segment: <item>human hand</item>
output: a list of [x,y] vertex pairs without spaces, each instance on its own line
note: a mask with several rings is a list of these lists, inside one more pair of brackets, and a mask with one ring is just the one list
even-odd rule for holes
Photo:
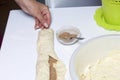
[[16,1],[18,4],[23,10],[24,11],[35,18],[35,29],[39,29],[40,28],[44,29],[45,28],[49,28],[51,21],[51,17],[49,9],[47,6],[41,3],[36,1],[37,0],[16,0]]

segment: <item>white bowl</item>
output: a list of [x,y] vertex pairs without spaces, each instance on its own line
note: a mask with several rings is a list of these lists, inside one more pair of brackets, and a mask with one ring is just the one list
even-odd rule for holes
[[120,36],[119,34],[116,34],[112,35],[106,35],[98,37],[97,37],[86,42],[82,44],[80,44],[80,46],[76,49],[71,58],[69,68],[70,66],[70,73],[72,80],[80,80],[79,74],[83,73],[86,69],[88,66],[89,65],[94,63],[98,61],[97,60],[101,58],[106,56],[106,54],[107,56],[109,52],[115,50],[120,50]]
[[63,32],[67,32],[71,34],[77,34],[77,37],[80,37],[81,36],[79,28],[72,26],[65,26],[61,27],[60,29],[58,29],[56,33],[57,39],[60,43],[67,45],[70,45],[75,43],[79,40],[77,39],[75,39],[75,38],[68,42],[65,41],[60,38],[59,39],[59,35],[63,33]]

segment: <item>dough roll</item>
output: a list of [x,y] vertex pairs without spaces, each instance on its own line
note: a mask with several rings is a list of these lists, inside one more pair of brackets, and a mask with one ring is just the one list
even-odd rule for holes
[[36,80],[64,80],[65,76],[65,72],[66,72],[65,66],[61,60],[60,61],[56,54],[54,50],[54,33],[52,29],[45,29],[40,31],[39,31],[37,44],[37,48],[38,54],[36,68]]

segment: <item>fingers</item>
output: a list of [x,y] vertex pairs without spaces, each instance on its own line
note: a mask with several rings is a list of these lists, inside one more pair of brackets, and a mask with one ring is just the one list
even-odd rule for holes
[[[35,19],[35,27],[34,25],[35,30],[41,28],[41,29],[45,29],[49,28],[47,24],[45,22],[44,25],[36,18]],[[46,26],[47,26],[47,27],[46,28]]]
[[47,21],[46,20],[42,14],[41,15],[37,15],[39,16],[35,18],[35,29],[44,28],[49,28],[48,25]]
[[41,29],[47,28],[45,29],[49,28],[51,22],[51,18],[49,9],[47,8],[43,9],[42,10],[39,14],[38,16],[37,14],[36,20],[35,29],[36,29],[43,28]]
[[43,16],[43,17],[48,25],[49,27],[51,22],[51,17],[50,12],[48,8],[44,9],[43,9],[41,13]]
[[34,25],[35,30],[40,28],[43,29],[44,29],[44,27],[39,21],[36,17],[35,19],[35,27]]
[[35,27],[34,25],[35,30],[41,28],[42,29],[46,29],[50,27],[44,27],[48,25],[46,24],[43,25],[36,17],[35,19]]

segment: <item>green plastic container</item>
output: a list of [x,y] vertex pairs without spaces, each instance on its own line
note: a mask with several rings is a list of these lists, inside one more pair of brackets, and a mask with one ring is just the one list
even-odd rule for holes
[[120,25],[120,0],[102,0],[102,8],[103,14],[105,21],[109,24],[116,25]]

